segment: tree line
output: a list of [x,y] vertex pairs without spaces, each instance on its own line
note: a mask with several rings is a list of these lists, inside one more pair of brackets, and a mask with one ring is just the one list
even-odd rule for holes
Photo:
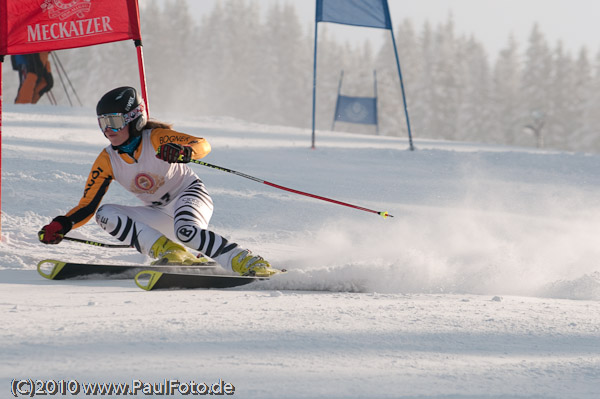
[[[425,138],[536,146],[575,151],[600,151],[600,53],[592,58],[585,46],[574,55],[559,42],[551,46],[537,26],[533,26],[527,43],[522,44],[509,36],[505,47],[491,61],[483,45],[473,36],[458,35],[451,16],[443,24],[415,26],[409,18],[394,27],[413,135],[416,139]],[[303,26],[292,2],[267,4],[250,0],[225,0],[218,2],[210,13],[198,20],[191,15],[187,0],[169,0],[165,3],[149,0],[141,4],[142,37],[151,114],[177,113],[193,116],[227,116],[259,123],[311,128],[312,105],[314,24]],[[373,49],[371,42],[351,43],[335,37],[324,23],[319,25],[316,129],[331,129],[340,72],[344,71],[343,95],[367,96],[373,95],[373,69],[377,72],[378,105],[380,121],[379,134],[405,137],[407,132],[396,64],[389,31],[382,30],[383,46]],[[103,93],[119,84],[139,87],[137,59],[133,44],[129,41],[56,52],[85,106],[93,106]],[[336,130],[375,134],[374,127],[339,123]],[[18,84],[15,73],[4,68],[5,93],[15,91]],[[64,105],[67,100],[55,74],[55,97]]]

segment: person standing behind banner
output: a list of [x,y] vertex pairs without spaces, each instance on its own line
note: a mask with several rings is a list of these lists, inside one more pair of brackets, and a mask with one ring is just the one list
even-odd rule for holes
[[34,54],[16,55],[11,56],[13,70],[18,71],[19,75],[20,84],[15,103],[18,104],[24,104],[28,103],[35,104],[38,102],[42,95],[50,91],[53,86],[53,78],[50,63],[48,59],[49,52],[43,52]]

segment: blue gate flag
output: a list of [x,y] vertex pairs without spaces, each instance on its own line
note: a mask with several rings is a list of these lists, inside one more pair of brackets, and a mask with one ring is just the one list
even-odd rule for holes
[[387,0],[317,0],[316,5],[316,22],[329,22],[350,25],[387,29],[392,29],[392,25]]
[[377,98],[373,97],[354,97],[339,95],[336,106],[335,116],[335,120],[345,122],[361,124],[377,125]]

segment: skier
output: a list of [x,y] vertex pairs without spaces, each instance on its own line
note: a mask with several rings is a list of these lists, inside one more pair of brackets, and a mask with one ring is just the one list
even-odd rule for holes
[[[96,222],[106,231],[117,239],[134,247],[140,252],[158,260],[153,264],[180,264],[191,265],[204,262],[189,252],[180,243],[213,259],[222,266],[242,275],[269,276],[277,272],[267,261],[208,229],[208,224],[213,212],[213,203],[202,182],[186,163],[193,159],[204,158],[211,150],[211,146],[205,139],[192,136],[172,130],[171,125],[155,120],[148,120],[144,102],[133,87],[119,87],[108,92],[99,101],[96,108],[99,126],[110,143],[100,154],[93,165],[79,204],[64,215],[56,217],[38,232],[39,241],[46,244],[58,244],[71,229],[83,226],[96,211]],[[113,178],[143,202],[144,206],[128,206],[112,204],[99,205]]]
[[51,90],[53,86],[53,78],[50,63],[48,59],[50,52],[42,52],[33,54],[19,55],[15,55],[11,56],[12,66],[14,70],[18,71],[19,75],[19,87],[17,95],[15,99],[15,104],[23,104],[27,103],[36,104],[43,95]]

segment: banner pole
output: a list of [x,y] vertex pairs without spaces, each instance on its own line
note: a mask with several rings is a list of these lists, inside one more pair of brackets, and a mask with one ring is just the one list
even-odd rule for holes
[[142,97],[144,100],[148,117],[149,117],[150,113],[149,108],[149,102],[147,94],[147,87],[146,83],[144,63],[142,45],[142,41],[139,39],[135,39],[134,43],[136,47],[138,60],[139,72]]
[[[82,102],[79,97],[76,90],[69,77],[61,61],[56,53],[57,52],[51,52],[52,57],[55,62],[58,66],[64,75],[71,89],[78,101],[80,106],[83,106]],[[69,102],[71,102],[70,100],[69,98]]]
[[313,85],[312,108],[312,142],[311,149],[315,149],[315,125],[316,103],[316,81],[317,59],[317,44],[318,26],[318,22],[315,16],[315,30],[314,51],[313,74]]
[[375,108],[375,113],[376,131],[376,135],[379,135],[379,128],[378,111],[378,107],[377,109],[378,103],[377,80],[376,72],[375,68],[373,71],[374,83],[374,88]]
[[2,178],[1,180],[2,172],[2,104],[2,100],[3,96],[2,89],[2,68],[4,60],[5,55],[0,55],[0,241],[2,241],[2,235],[1,237],[2,227],[2,202],[1,198],[2,186]]
[[390,30],[395,56],[399,77],[404,108],[404,110],[407,126],[409,141],[409,147],[411,151],[414,151],[414,146],[412,137],[411,126],[407,106],[404,86],[402,74],[399,59],[397,48],[393,31],[393,27],[390,27]]
[[340,79],[339,79],[337,96],[336,105],[334,112],[333,120],[332,125],[331,131],[334,131],[335,127],[335,123],[337,118],[338,113],[338,109],[340,101],[340,98],[342,83],[344,72],[342,68],[340,75]]

